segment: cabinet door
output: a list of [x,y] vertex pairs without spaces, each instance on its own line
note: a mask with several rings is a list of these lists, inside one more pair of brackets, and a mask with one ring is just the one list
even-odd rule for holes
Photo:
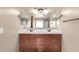
[[62,43],[61,40],[62,39],[61,34],[52,34],[54,35],[50,34],[46,35],[47,34],[43,35],[42,35],[44,42],[43,44],[45,45],[44,48],[46,48],[42,51],[49,52],[60,52],[61,50]]
[[62,43],[61,39],[62,39],[61,35],[57,34],[58,35],[53,35],[53,40],[51,41],[52,51],[57,52],[61,52]]
[[44,35],[43,37],[44,43],[42,44],[46,45],[44,47],[44,52],[51,52],[52,51],[51,48],[51,42],[52,36],[50,35]]
[[42,52],[44,48],[45,44],[44,43],[44,39],[42,37],[38,36],[37,35],[36,43],[36,47],[39,52]]
[[20,34],[19,37],[19,51],[25,51],[26,50],[25,43],[25,35]]
[[24,51],[29,52],[36,51],[36,37],[32,35],[20,34],[19,37],[19,51]]

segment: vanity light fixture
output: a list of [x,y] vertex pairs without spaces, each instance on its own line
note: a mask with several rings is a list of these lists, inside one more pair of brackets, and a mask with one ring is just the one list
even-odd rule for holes
[[34,8],[33,10],[33,14],[38,15],[44,15],[48,13],[50,11],[46,8]]

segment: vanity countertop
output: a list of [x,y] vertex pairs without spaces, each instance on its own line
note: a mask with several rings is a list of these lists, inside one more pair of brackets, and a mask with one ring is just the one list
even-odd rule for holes
[[30,32],[30,30],[19,30],[19,34],[62,34],[62,32],[58,30],[52,30],[49,32],[46,30],[34,30]]

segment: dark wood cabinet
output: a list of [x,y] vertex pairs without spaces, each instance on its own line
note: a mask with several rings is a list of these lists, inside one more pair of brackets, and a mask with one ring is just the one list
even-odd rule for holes
[[62,35],[60,34],[19,34],[19,51],[22,52],[40,52],[38,51],[43,52],[61,52],[62,50]]

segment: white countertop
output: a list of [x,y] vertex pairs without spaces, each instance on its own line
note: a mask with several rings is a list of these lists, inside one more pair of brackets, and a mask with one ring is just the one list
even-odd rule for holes
[[31,33],[30,30],[19,30],[19,34],[61,34],[63,33],[59,30],[51,30],[49,33],[48,30],[42,29],[44,30],[33,30]]

